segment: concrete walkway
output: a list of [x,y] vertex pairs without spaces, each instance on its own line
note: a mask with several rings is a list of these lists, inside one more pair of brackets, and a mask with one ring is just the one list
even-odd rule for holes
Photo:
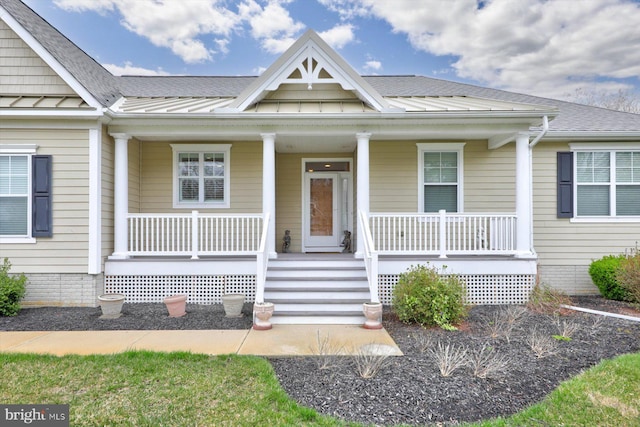
[[209,354],[230,354],[270,356],[297,356],[327,354],[351,355],[360,353],[399,356],[403,354],[385,330],[369,330],[353,325],[274,325],[273,329],[266,331],[244,330],[170,330],[138,331],[134,330],[120,331],[46,331],[30,332],[0,331],[0,352],[33,353],[58,355],[75,354],[81,355],[98,354],[109,354],[132,350],[146,350],[167,352],[180,351]]

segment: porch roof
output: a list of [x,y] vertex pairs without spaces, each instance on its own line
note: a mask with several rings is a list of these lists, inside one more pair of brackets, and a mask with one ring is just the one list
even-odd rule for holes
[[[502,112],[547,112],[554,108],[539,105],[488,99],[466,96],[390,96],[383,98],[392,105],[406,112]],[[236,97],[219,97],[177,96],[175,97],[128,97],[123,99],[111,108],[117,113],[133,113],[144,114],[153,113],[180,114],[215,113],[231,104]],[[246,110],[245,113],[264,113],[299,114],[312,113],[317,114],[328,113],[373,113],[377,111],[358,99],[328,99],[326,100],[262,100]]]

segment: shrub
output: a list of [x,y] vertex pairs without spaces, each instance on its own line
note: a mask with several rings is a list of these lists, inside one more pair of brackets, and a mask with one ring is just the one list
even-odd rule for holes
[[588,269],[593,282],[598,288],[602,296],[607,299],[623,301],[629,299],[628,291],[621,286],[616,278],[616,275],[621,263],[625,259],[625,255],[607,255],[600,259],[593,261]]
[[552,288],[544,284],[536,284],[533,288],[526,306],[533,311],[548,314],[558,314],[563,310],[562,305],[571,305],[572,303],[571,298],[561,291]]
[[616,272],[616,279],[618,284],[627,292],[627,296],[629,300],[636,303],[640,303],[640,251],[637,246],[626,253],[623,257]]
[[400,275],[399,281],[394,289],[392,302],[394,311],[403,323],[417,323],[424,326],[439,326],[444,329],[452,330],[456,328],[452,325],[463,319],[468,312],[464,302],[466,290],[463,282],[455,275],[441,276],[436,269],[422,265],[420,266],[413,266],[406,272]]
[[26,290],[26,282],[27,278],[22,274],[18,276],[8,274],[11,266],[8,258],[5,258],[2,266],[0,266],[0,316],[13,316],[17,315],[20,309],[20,300],[24,297]]

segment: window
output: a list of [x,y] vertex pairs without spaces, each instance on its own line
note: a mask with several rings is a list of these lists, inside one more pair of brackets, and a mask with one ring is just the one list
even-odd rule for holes
[[207,208],[229,208],[229,171],[230,145],[184,144],[171,144],[174,154],[174,207],[194,208],[198,207]]
[[0,236],[21,237],[29,236],[30,232],[30,178],[30,155],[22,154],[8,155],[0,154]]
[[462,204],[463,196],[462,188],[463,164],[463,150],[464,144],[454,143],[456,144],[418,144],[419,162],[419,210],[423,212],[437,212],[443,209],[449,212],[463,212]]
[[576,186],[576,217],[621,217],[640,216],[640,151],[622,150],[575,151]]
[[36,155],[36,146],[32,144],[23,144],[19,145],[0,145],[0,243],[31,243],[36,241],[32,237],[52,237],[52,212],[51,179],[52,155]]

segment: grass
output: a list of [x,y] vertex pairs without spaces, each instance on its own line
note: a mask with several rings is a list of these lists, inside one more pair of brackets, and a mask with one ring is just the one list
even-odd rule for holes
[[28,403],[69,404],[71,426],[193,426],[218,425],[222,426],[285,425],[334,426],[350,425],[318,414],[313,410],[298,405],[289,398],[280,386],[269,362],[257,357],[228,355],[212,356],[183,353],[129,352],[108,356],[71,356],[59,357],[38,355],[0,354],[0,403]]
[[[279,385],[270,364],[266,360],[251,356],[211,356],[183,353],[128,352],[109,356],[66,356],[62,357],[18,354],[0,354],[0,403],[25,403],[70,404],[71,425],[76,426],[192,426],[203,425],[240,426],[258,425],[355,426],[360,424],[343,422],[298,405],[289,398]],[[640,352],[608,360],[564,383],[543,401],[512,417],[471,424],[476,427],[590,425],[623,427],[640,426]]]
[[614,359],[604,361],[595,367],[563,383],[542,402],[531,407],[520,413],[508,418],[493,420],[472,425],[479,427],[530,426],[572,426],[627,427],[640,426],[640,353],[622,355]]

